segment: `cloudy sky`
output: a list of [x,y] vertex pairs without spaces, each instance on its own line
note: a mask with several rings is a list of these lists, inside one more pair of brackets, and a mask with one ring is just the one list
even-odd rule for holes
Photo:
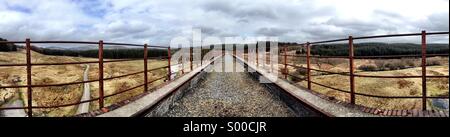
[[301,0],[150,0],[146,1],[138,0],[0,0],[0,37],[12,40],[22,40],[28,37],[34,40],[81,40],[96,41],[100,39],[113,42],[143,43],[148,42],[155,45],[168,45],[171,39],[176,36],[189,36],[192,28],[201,28],[203,36],[216,36],[220,37],[233,36],[276,36],[283,41],[300,42],[344,38],[349,35],[360,36],[367,35],[418,32],[422,30],[433,31],[449,31],[449,0]]

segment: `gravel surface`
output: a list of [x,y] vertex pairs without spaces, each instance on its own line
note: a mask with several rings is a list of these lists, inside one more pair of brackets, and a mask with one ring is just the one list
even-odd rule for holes
[[275,98],[257,81],[253,79],[245,72],[210,72],[203,81],[200,82],[197,87],[187,92],[183,98],[176,102],[166,115],[170,117],[291,117],[295,115],[283,102]]

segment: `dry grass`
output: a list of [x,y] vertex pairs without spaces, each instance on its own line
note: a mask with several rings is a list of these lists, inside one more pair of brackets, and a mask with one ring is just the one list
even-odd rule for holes
[[[355,88],[356,92],[374,95],[393,96],[421,96],[422,92],[421,87],[421,78],[397,79],[362,78],[356,76],[355,81]],[[356,96],[356,103],[370,107],[389,109],[421,109],[421,99],[386,99],[372,98],[360,96]],[[312,76],[312,80],[319,83],[337,88],[349,91],[349,76],[333,75]],[[429,96],[448,95],[449,85],[448,79],[444,78],[429,78],[427,81],[427,93]],[[421,67],[415,67],[414,68],[386,71],[368,71],[356,70],[358,74],[381,76],[406,76],[421,75]],[[443,65],[437,66],[427,66],[427,75],[449,75],[448,58],[433,57],[426,60],[438,60]],[[312,89],[320,93],[345,101],[350,101],[349,94],[330,89],[313,84]],[[348,71],[347,62],[343,64],[338,64],[330,65],[336,67],[326,68],[323,67],[320,69],[337,72],[344,72]],[[373,65],[376,60],[355,60],[356,67],[363,65]],[[297,84],[306,87],[306,81],[302,81]],[[290,72],[294,72],[296,68],[289,67]],[[316,65],[311,65],[315,68],[320,68]],[[431,101],[428,101],[428,105],[431,105]],[[307,64],[296,64],[305,66]],[[318,73],[313,71],[313,75]]]
[[[109,95],[134,87],[140,85],[144,83],[143,74],[140,74],[131,76],[104,81],[104,95]],[[104,65],[104,78],[108,78],[127,74],[136,72],[143,71],[144,67],[143,65],[143,61],[130,61],[126,62],[109,63]],[[105,106],[128,99],[131,97],[138,95],[144,92],[143,86],[105,99]],[[167,69],[159,69],[148,73],[148,82],[158,78],[162,77],[167,74]],[[158,68],[160,67],[167,66],[167,61],[163,60],[148,60],[148,69]],[[99,92],[98,88],[99,86],[98,82],[90,83],[91,91],[91,97],[95,98],[99,97]],[[94,65],[96,66],[91,66],[89,73],[89,79],[98,79],[98,65]],[[149,85],[149,89],[162,83],[164,79],[163,79],[150,84]],[[98,103],[91,103],[91,109],[98,109]]]
[[[32,69],[32,84],[49,84],[73,82],[78,81],[82,81],[83,73],[86,65],[57,65],[53,66],[34,66]],[[53,106],[77,102],[81,99],[83,87],[82,84],[57,87],[51,87],[33,88],[33,106]],[[106,78],[144,70],[142,61],[130,61],[128,62],[105,63],[104,68],[105,72],[104,77]],[[26,85],[26,67],[0,67],[0,85]],[[113,94],[123,89],[143,83],[143,74],[140,75],[132,76],[116,79],[109,81],[105,81],[105,95]],[[42,63],[67,62],[90,61],[96,61],[96,58],[69,57],[65,56],[51,56],[43,55],[32,51],[32,63]],[[39,116],[68,116],[76,114],[77,105],[65,107],[42,109],[37,109],[33,110],[34,115]],[[17,52],[0,52],[0,64],[26,63],[25,56],[25,51],[22,50]],[[140,88],[106,99],[105,107],[115,102],[120,101],[139,94],[143,92],[143,88]],[[20,88],[18,92],[14,92],[14,89],[0,89],[0,97],[4,97],[0,101],[0,106],[3,100],[10,98],[11,94],[21,92],[21,98],[27,106],[26,88]],[[98,79],[98,64],[90,64],[89,79]],[[149,60],[149,69],[165,66],[167,61],[157,60]],[[149,75],[149,80],[166,75],[166,69],[161,69],[147,74]],[[98,82],[94,82],[89,84],[91,85],[91,97],[98,97]],[[98,103],[94,102],[90,106],[97,106],[94,109],[98,108]],[[15,79],[19,79],[19,82],[13,82]]]

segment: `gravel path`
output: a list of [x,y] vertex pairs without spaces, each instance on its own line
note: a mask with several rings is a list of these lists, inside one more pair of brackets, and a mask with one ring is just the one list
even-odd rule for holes
[[274,98],[258,81],[254,80],[245,72],[212,72],[207,74],[206,79],[199,83],[197,87],[187,92],[183,98],[176,102],[166,115],[170,117],[239,117],[286,117],[295,116],[295,114],[281,101]]
[[[89,100],[90,98],[90,84],[88,83],[84,83],[83,93],[82,97],[80,101],[82,101]],[[77,110],[77,114],[86,113],[89,111],[89,106],[90,104],[91,103],[87,102],[79,105]],[[85,72],[84,70],[83,77],[83,81],[88,81],[89,79],[88,80],[89,65],[86,65]]]
[[[0,111],[0,117],[27,117],[27,113],[22,109],[12,109],[10,110],[6,110]],[[3,105],[3,107],[24,107],[24,105],[22,101],[18,99],[15,100],[7,104]]]

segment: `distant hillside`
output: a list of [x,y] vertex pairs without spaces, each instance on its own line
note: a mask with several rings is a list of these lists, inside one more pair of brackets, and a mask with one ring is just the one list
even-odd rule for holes
[[[98,49],[96,48],[79,48],[75,49],[71,48],[47,47],[42,47],[32,46],[32,50],[42,54],[48,55],[67,56],[74,56],[98,58]],[[122,48],[114,47],[116,48],[106,47],[105,45],[104,52],[104,58],[109,59],[113,59],[134,58],[143,58],[144,51],[143,48]],[[163,57],[167,56],[167,50],[165,49],[154,49],[150,48],[148,51],[148,57]]]
[[[421,55],[421,45],[412,43],[355,43],[354,46],[354,52],[355,56],[372,56],[393,55]],[[348,44],[320,44],[311,46],[311,54],[315,55],[326,56],[348,56]],[[449,44],[431,44],[431,43],[427,45],[427,54],[449,54]],[[297,50],[296,54],[302,54],[306,53],[306,49],[301,46],[290,46],[289,49],[292,50]]]
[[[421,44],[405,43],[358,43],[354,45],[354,52],[355,56],[369,56],[390,55],[421,55]],[[323,45],[316,45],[312,47],[311,54],[319,55],[336,56],[348,56],[348,44],[325,44]],[[427,44],[427,54],[449,54],[449,44]]]
[[[0,52],[16,51],[17,51],[17,46],[14,44],[0,44]],[[0,38],[0,41],[7,41],[7,39]]]

